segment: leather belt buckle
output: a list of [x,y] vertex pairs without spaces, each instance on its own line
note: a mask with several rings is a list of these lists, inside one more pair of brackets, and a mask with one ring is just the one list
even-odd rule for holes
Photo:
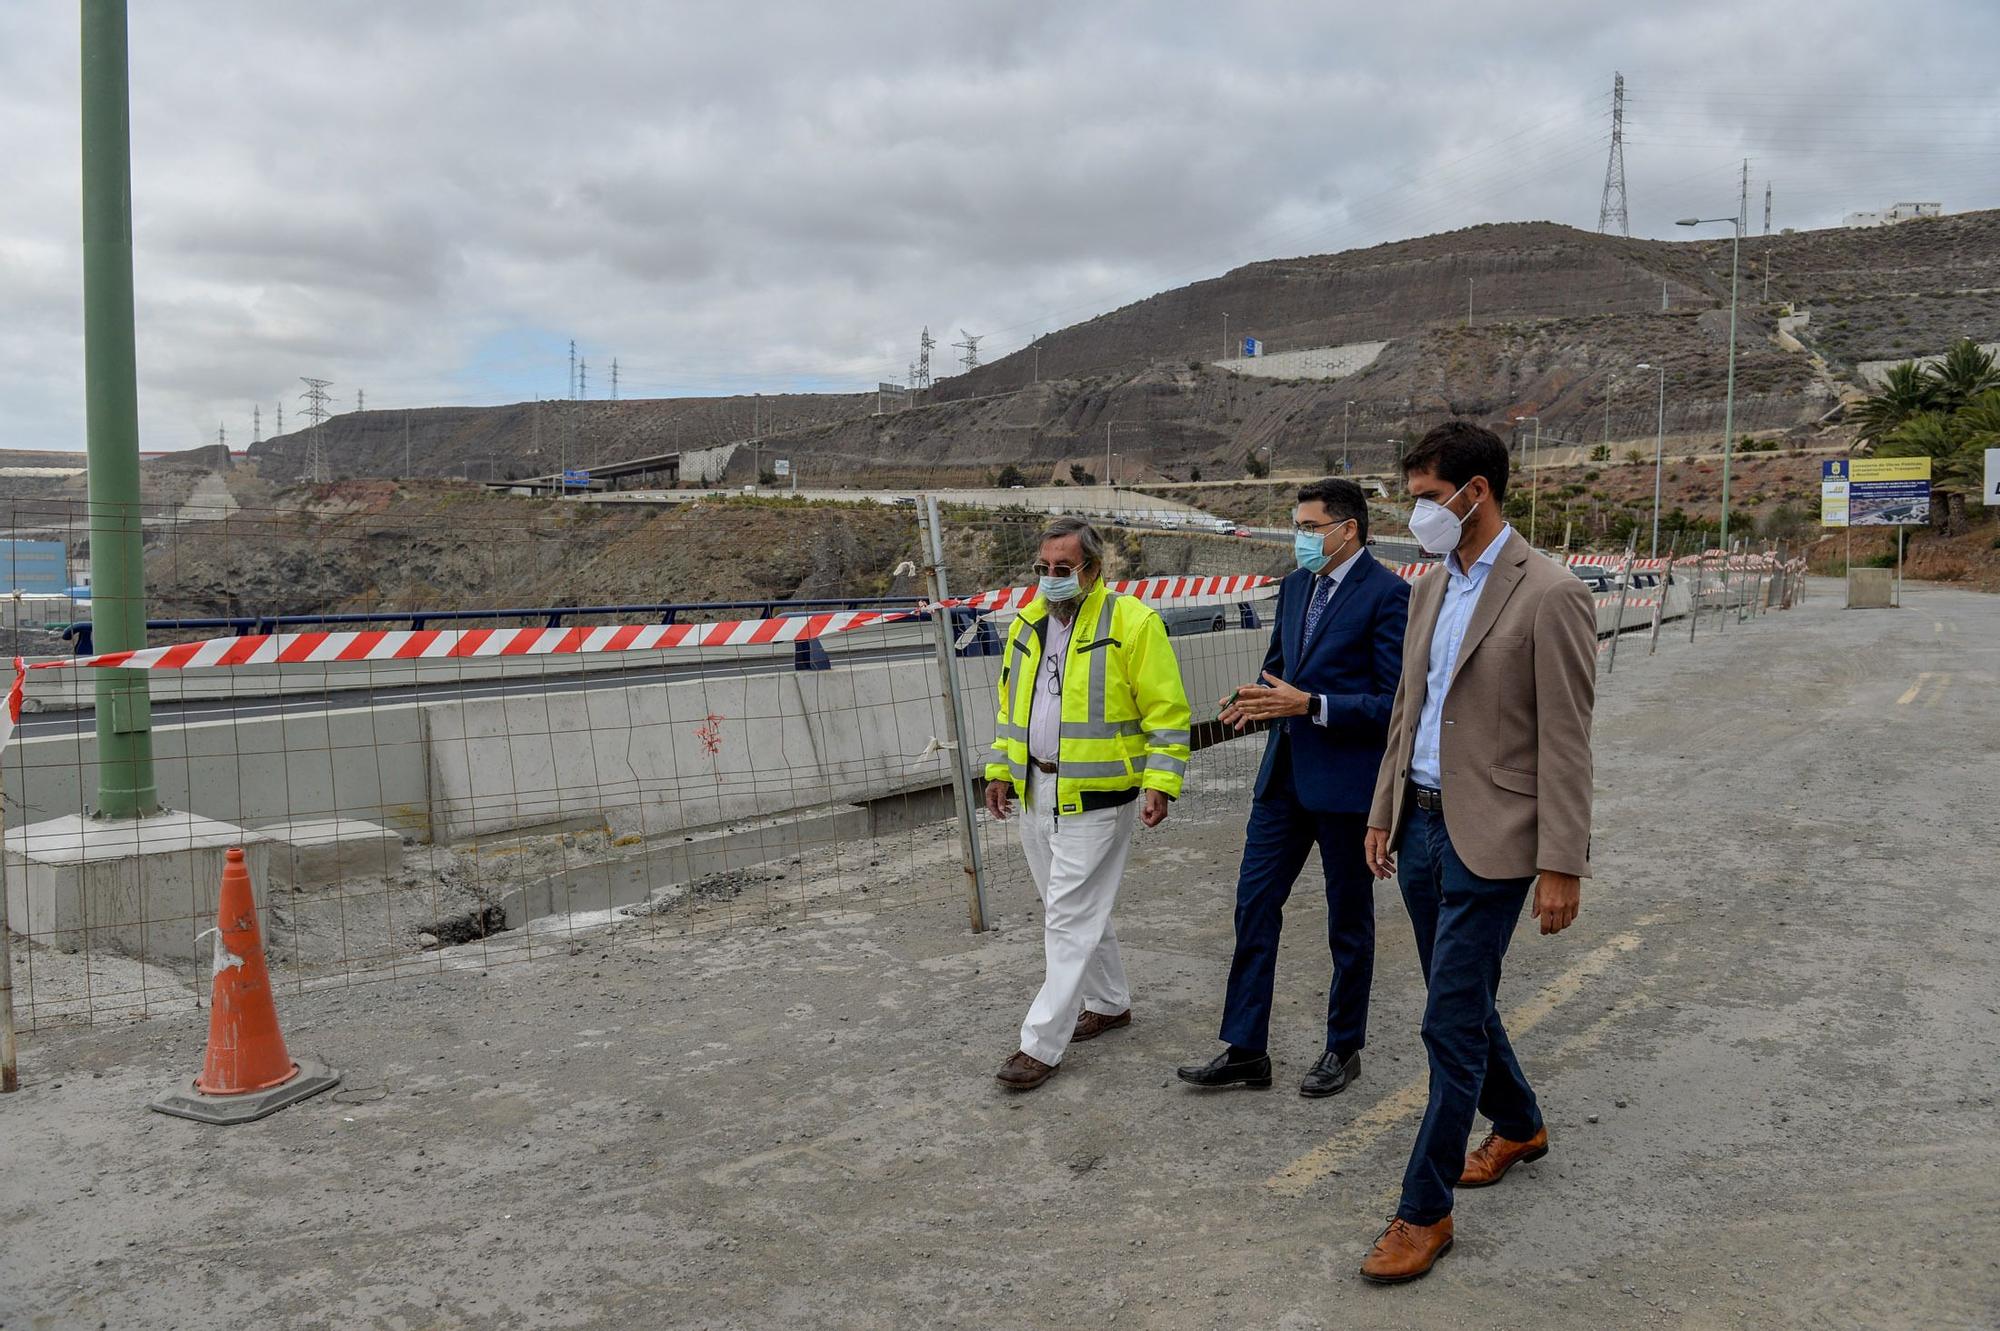
[[1059,771],[1058,764],[1045,762],[1040,759],[1030,756],[1028,762],[1033,769],[1048,775],[1057,775]]
[[1442,791],[1413,785],[1412,790],[1415,802],[1419,808],[1432,812],[1442,811]]

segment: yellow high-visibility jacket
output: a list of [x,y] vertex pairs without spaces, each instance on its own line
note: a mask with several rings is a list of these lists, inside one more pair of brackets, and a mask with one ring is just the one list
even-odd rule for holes
[[[1160,615],[1134,597],[1110,591],[1101,579],[1083,600],[1072,629],[1063,673],[1057,814],[1068,814],[1130,802],[1141,789],[1155,789],[1174,799],[1181,793],[1190,753],[1190,710],[1177,661]],[[1017,792],[1027,791],[1029,717],[1043,660],[1044,627],[1052,611],[1039,596],[1016,617],[1007,637],[998,684],[998,727],[986,780],[1010,782]]]

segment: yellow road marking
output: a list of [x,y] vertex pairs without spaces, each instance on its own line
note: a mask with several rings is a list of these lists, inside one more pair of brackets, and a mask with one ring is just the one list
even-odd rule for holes
[[1917,677],[1915,682],[1897,701],[1897,705],[1908,705],[1916,699],[1922,690],[1925,683],[1933,677],[1933,672],[1921,672]]
[[1952,680],[1952,674],[1944,673],[1937,676],[1933,688],[1923,704],[1928,708],[1933,708],[1937,706]]
[[[1381,1138],[1399,1122],[1420,1112],[1428,1102],[1428,1077],[1404,1085],[1359,1115],[1345,1131],[1296,1159],[1268,1179],[1265,1185],[1284,1196],[1298,1197],[1318,1181],[1334,1173]],[[1615,936],[1583,956],[1526,1003],[1503,1016],[1510,1037],[1518,1037],[1533,1029],[1619,957],[1637,949],[1643,940],[1636,931]],[[1634,922],[1641,929],[1657,922],[1663,917],[1655,913]]]

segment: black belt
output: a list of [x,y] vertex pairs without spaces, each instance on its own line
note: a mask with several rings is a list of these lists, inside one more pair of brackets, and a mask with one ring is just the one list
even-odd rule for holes
[[1411,789],[1414,801],[1418,807],[1427,811],[1438,812],[1442,810],[1442,793],[1438,789],[1421,786],[1413,783]]
[[1027,763],[1036,770],[1049,775],[1057,775],[1059,771],[1058,764],[1049,762],[1030,756]]

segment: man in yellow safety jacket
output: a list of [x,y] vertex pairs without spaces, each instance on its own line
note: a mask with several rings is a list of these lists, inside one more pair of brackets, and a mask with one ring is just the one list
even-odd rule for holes
[[1013,794],[1022,796],[1021,843],[1044,910],[1045,979],[1021,1029],[1020,1046],[996,1075],[1010,1089],[1031,1090],[1055,1074],[1067,1045],[1131,1023],[1130,996],[1110,918],[1137,821],[1157,827],[1181,792],[1190,753],[1190,707],[1164,624],[1150,606],[1104,586],[1101,539],[1082,518],[1059,517],[1043,531],[1036,567],[1040,594],[1014,621],[1003,650],[995,753],[986,770],[986,807],[995,819],[1007,818]]

